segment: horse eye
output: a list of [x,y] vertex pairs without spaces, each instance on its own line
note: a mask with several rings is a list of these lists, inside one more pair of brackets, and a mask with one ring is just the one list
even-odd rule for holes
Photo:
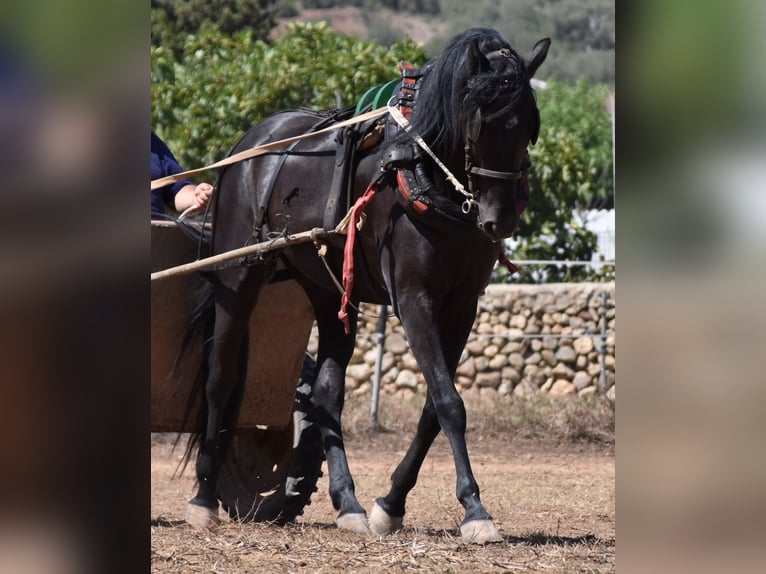
[[513,117],[509,118],[509,119],[506,123],[506,129],[510,130],[514,128],[518,123],[518,116],[514,115]]

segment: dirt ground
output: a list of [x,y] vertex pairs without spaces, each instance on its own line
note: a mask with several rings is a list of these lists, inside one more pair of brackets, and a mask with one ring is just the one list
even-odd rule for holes
[[[504,542],[483,546],[463,545],[458,530],[463,511],[454,495],[455,473],[449,446],[443,436],[438,437],[423,466],[417,486],[409,496],[404,530],[384,538],[365,538],[335,529],[326,476],[321,477],[311,503],[295,525],[280,527],[264,524],[242,524],[231,522],[221,512],[222,524],[214,531],[195,531],[183,522],[187,501],[195,493],[192,467],[179,477],[172,478],[183,449],[172,450],[172,435],[152,434],[152,461],[151,548],[153,572],[188,574],[194,572],[237,573],[326,572],[482,572],[528,571],[609,572],[615,569],[615,463],[613,442],[525,437],[522,433],[472,432],[469,426],[468,440],[474,472],[481,488],[482,499],[504,537]],[[391,473],[404,454],[411,432],[390,431],[380,433],[346,432],[347,453],[359,500],[370,512],[374,498],[386,493]]]

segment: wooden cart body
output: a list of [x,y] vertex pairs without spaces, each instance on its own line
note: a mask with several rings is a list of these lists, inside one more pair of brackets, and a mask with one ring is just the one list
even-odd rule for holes
[[[238,430],[273,428],[284,428],[290,423],[296,390],[314,317],[310,304],[302,288],[292,279],[266,285],[261,293],[250,323],[250,351],[244,397],[238,421]],[[193,340],[178,368],[174,368],[186,327],[195,307],[198,294],[205,286],[205,280],[195,273],[151,282],[151,431],[181,431],[188,398],[202,357],[202,337]],[[170,222],[152,221],[151,230],[152,271],[161,270],[197,259],[198,244]]]

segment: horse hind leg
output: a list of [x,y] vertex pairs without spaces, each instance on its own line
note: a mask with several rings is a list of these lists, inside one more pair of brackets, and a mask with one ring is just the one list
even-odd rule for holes
[[218,524],[218,478],[227,450],[232,431],[236,423],[241,395],[245,380],[247,356],[247,334],[249,319],[261,287],[270,274],[262,272],[248,272],[247,279],[234,288],[227,287],[219,283],[215,287],[215,318],[212,349],[208,358],[209,369],[204,398],[207,409],[207,415],[204,430],[200,440],[196,468],[196,474],[198,487],[196,495],[190,501],[187,508],[186,521],[196,528],[206,528]]

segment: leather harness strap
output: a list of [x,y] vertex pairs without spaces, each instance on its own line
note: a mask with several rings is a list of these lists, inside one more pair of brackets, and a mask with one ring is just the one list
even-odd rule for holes
[[410,206],[412,210],[419,215],[424,216],[428,212],[429,208],[423,201],[419,200],[413,199],[407,175],[406,170],[402,169],[398,169],[396,173],[398,188],[401,194],[407,203],[406,205]]
[[504,172],[473,166],[469,170],[470,175],[471,174],[497,179],[516,180],[521,179],[524,175],[524,171],[520,170],[512,172]]

